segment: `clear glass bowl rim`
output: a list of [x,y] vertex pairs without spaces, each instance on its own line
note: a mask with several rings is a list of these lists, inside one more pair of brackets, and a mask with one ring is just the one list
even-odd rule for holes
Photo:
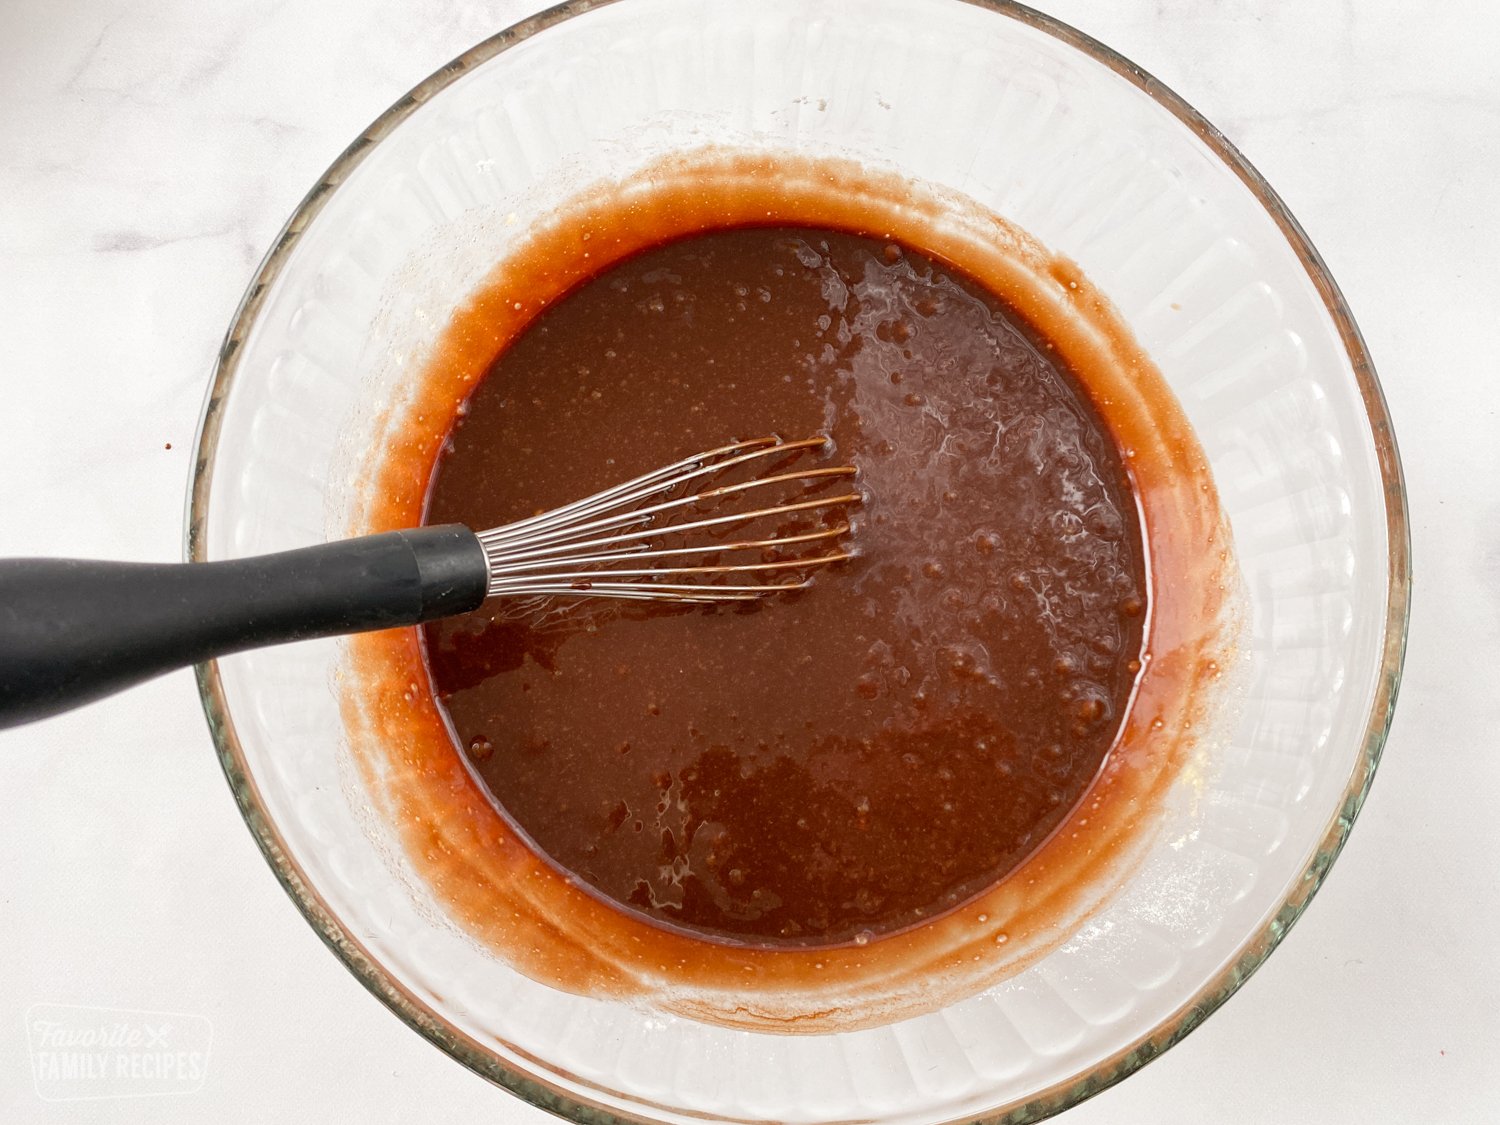
[[[1388,566],[1383,655],[1359,759],[1310,861],[1267,926],[1247,937],[1228,965],[1170,1017],[1097,1066],[982,1120],[1009,1125],[1037,1122],[1068,1109],[1120,1081],[1179,1042],[1233,995],[1281,942],[1314,897],[1346,841],[1373,780],[1393,716],[1406,646],[1411,588],[1408,505],[1399,455],[1386,402],[1369,353],[1349,308],[1316,248],[1272,188],[1236,147],[1178,94],[1119,53],[1059,20],[1009,0],[951,0],[979,7],[1053,36],[1130,82],[1188,127],[1255,196],[1299,258],[1337,328],[1360,390],[1380,467],[1387,518]],[[276,877],[311,926],[357,980],[407,1024],[460,1063],[535,1106],[588,1125],[640,1120],[577,1098],[509,1066],[475,1040],[459,1031],[394,979],[342,925],[288,851],[278,828],[268,817],[245,761],[215,662],[195,669],[202,706],[226,777],[244,819]],[[223,406],[237,373],[239,349],[298,238],[365,155],[425,102],[462,75],[517,44],[584,12],[630,0],[573,0],[542,11],[473,46],[413,88],[376,119],[339,156],[300,203],[262,261],[233,318],[218,355],[199,424],[195,465],[186,499],[185,558],[205,561],[207,509]]]

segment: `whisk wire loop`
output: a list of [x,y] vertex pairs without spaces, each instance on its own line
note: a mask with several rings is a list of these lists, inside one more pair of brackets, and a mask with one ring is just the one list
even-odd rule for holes
[[[830,445],[824,436],[788,441],[766,436],[705,451],[567,505],[478,534],[489,566],[489,596],[585,596],[697,603],[753,601],[778,592],[806,588],[814,570],[853,558],[851,551],[836,544],[852,530],[847,517],[829,526],[807,530],[806,519],[856,506],[862,498],[854,489],[823,495],[818,490],[856,475],[852,466],[795,465],[796,461]],[[747,495],[780,492],[778,500],[745,510],[716,511]],[[736,529],[750,529],[738,539],[714,541]],[[750,475],[715,485],[711,482],[730,473]],[[835,549],[804,553],[812,544]],[[759,561],[746,561],[745,552],[759,552]],[[758,574],[768,581],[747,581]]]

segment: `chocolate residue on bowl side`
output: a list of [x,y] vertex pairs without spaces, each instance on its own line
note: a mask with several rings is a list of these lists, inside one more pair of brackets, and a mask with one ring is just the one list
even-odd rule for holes
[[[351,530],[372,531],[420,523],[429,479],[455,420],[490,366],[543,312],[585,280],[654,246],[701,232],[759,225],[824,228],[913,248],[918,268],[973,282],[1014,315],[1026,340],[1053,347],[1058,367],[1073,374],[1112,437],[1146,534],[1147,615],[1121,632],[1117,656],[1135,682],[1129,699],[1105,692],[1114,744],[1080,795],[1064,792],[1065,814],[1027,855],[995,859],[988,872],[1022,861],[986,890],[984,873],[954,881],[961,905],[926,921],[895,911],[889,932],[834,946],[719,942],[619,907],[539,853],[495,803],[451,733],[431,687],[417,630],[354,637],[345,703],[355,760],[377,805],[401,839],[408,863],[460,927],[522,971],[556,987],[591,995],[630,996],[700,1019],[781,1031],[824,1031],[870,1025],[941,1006],[1018,970],[1057,944],[1118,886],[1158,823],[1161,801],[1191,754],[1195,733],[1213,708],[1216,674],[1232,657],[1234,566],[1206,459],[1172,394],[1109,304],[1077,269],[972,202],[847,163],[708,150],[660,162],[623,184],[602,184],[582,195],[512,253],[453,320],[429,360],[416,396],[389,420],[389,443],[373,467]],[[473,730],[491,746],[479,769],[492,769],[506,731]],[[963,812],[967,824],[996,814],[993,797]],[[851,914],[828,934],[859,937]],[[1143,630],[1139,672],[1128,671],[1137,638]],[[918,426],[927,402],[905,407]],[[777,604],[762,611],[768,619],[795,608]],[[913,394],[943,394],[935,384]]]

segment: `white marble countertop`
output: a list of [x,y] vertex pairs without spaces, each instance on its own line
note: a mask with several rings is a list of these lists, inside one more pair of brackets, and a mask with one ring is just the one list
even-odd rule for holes
[[[1242,148],[1283,196],[1328,260],[1364,330],[1389,397],[1409,483],[1418,588],[1399,712],[1373,794],[1329,883],[1283,947],[1229,1005],[1165,1058],[1066,1117],[1069,1122],[1490,1122],[1500,1017],[1494,934],[1500,930],[1500,767],[1493,744],[1500,717],[1500,442],[1496,442],[1500,341],[1500,9],[1479,0],[1416,8],[1400,1],[1313,0],[1294,9],[1268,0],[1047,0],[1042,7],[1117,48],[1187,97]],[[175,560],[197,416],[218,342],[254,266],[307,187],[356,132],[408,88],[464,48],[537,8],[533,0],[223,0],[219,3],[2,0],[0,25],[0,552]],[[238,817],[212,751],[190,676],[185,671],[73,714],[0,736],[0,889],[7,919],[0,945],[0,1119],[7,1121],[411,1121],[434,1115],[526,1123],[548,1119],[469,1073],[400,1025],[323,949],[277,885]],[[179,1011],[211,1022],[212,1050],[199,1090],[168,1097],[46,1103],[33,1088],[26,1011],[48,1003]]]

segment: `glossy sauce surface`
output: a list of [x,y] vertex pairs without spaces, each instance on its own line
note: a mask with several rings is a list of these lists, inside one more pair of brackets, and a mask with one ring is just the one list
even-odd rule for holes
[[489,528],[567,502],[692,452],[742,436],[829,434],[868,497],[852,534],[860,558],[818,578],[811,589],[745,610],[676,610],[582,601],[543,623],[514,618],[500,603],[426,629],[428,665],[462,747],[497,803],[542,853],[597,894],[658,923],[748,944],[857,944],[937,915],[994,885],[1038,847],[1078,802],[1116,738],[1140,664],[1146,590],[1139,518],[1119,453],[1075,377],[995,296],[957,271],[892,242],[812,227],[717,230],[650,248],[573,289],[512,340],[472,395],[437,466],[426,519]]

